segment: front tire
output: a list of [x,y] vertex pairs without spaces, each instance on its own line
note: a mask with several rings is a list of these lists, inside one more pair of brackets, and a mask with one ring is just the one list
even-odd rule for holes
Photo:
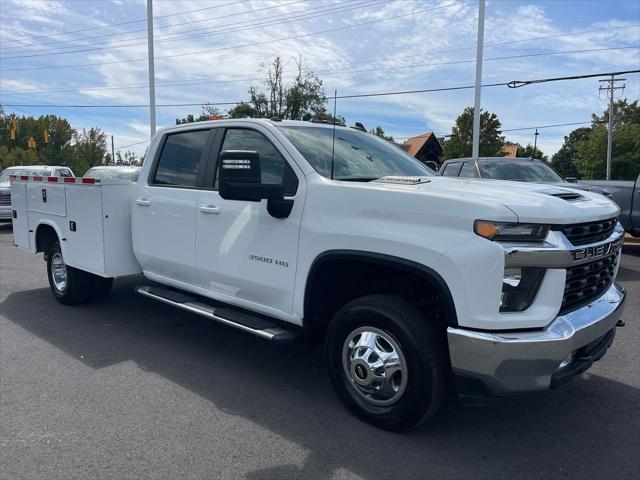
[[354,300],[339,310],[329,326],[326,344],[326,355],[331,379],[338,396],[356,416],[377,427],[390,430],[399,430],[414,426],[435,414],[446,395],[447,365],[444,339],[424,315],[403,298],[387,295],[371,295]]
[[47,271],[50,288],[54,296],[61,304],[68,305],[73,305],[86,302],[89,298],[91,291],[92,281],[91,274],[75,268],[66,265],[62,253],[59,243],[55,242],[47,253]]

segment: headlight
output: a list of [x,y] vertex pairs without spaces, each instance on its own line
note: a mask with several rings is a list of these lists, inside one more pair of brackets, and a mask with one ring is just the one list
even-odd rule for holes
[[474,229],[475,233],[487,239],[499,241],[540,241],[545,239],[550,225],[517,223],[496,222],[481,220],[476,220],[474,224]]
[[506,267],[504,273],[503,284],[501,296],[500,307],[500,312],[517,312],[525,310],[531,305],[538,291],[543,278],[545,270],[544,268],[524,267]]

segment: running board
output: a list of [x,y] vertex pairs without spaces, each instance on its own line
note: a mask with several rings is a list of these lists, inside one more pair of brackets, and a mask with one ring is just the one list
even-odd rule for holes
[[150,298],[205,317],[215,321],[255,335],[277,343],[296,343],[301,337],[300,333],[283,328],[275,322],[263,317],[225,306],[216,306],[201,302],[196,297],[162,287],[140,286],[135,289],[137,293]]

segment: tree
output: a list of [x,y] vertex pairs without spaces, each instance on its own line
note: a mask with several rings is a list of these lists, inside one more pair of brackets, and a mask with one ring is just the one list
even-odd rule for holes
[[103,164],[107,148],[106,135],[100,128],[92,128],[88,130],[83,129],[81,133],[74,134],[73,155],[73,168],[76,175],[82,175],[91,167]]
[[[552,165],[562,174],[566,176],[576,176],[587,179],[598,179],[605,178],[606,174],[607,141],[608,133],[608,110],[600,116],[592,114],[592,126],[576,129],[567,136],[562,147],[552,159]],[[614,118],[612,158],[612,179],[635,180],[640,173],[640,106],[637,100],[630,103],[625,98],[614,102]]]
[[195,118],[193,114],[189,114],[185,117],[181,119],[176,119],[176,125],[191,123],[216,119],[222,118],[222,112],[216,107],[208,104],[202,106],[201,114]]
[[587,127],[582,127],[572,131],[569,135],[564,137],[564,142],[560,149],[552,156],[551,165],[558,173],[564,177],[572,177],[579,178],[580,176],[574,161],[577,157],[577,148],[580,143],[587,141],[591,133],[591,128]]
[[369,133],[373,134],[391,142],[394,142],[394,138],[390,135],[386,135],[386,134],[383,128],[379,126],[376,126],[376,127],[370,130],[369,129]]
[[533,145],[527,144],[526,148],[518,144],[517,157],[530,158],[534,158],[542,160],[547,161],[548,159],[539,148],[535,147],[535,153]]
[[[472,153],[473,119],[474,107],[467,107],[456,119],[455,124],[452,128],[450,138],[444,142],[443,149],[443,155],[444,159],[466,157],[470,157]],[[497,156],[505,140],[501,133],[501,124],[496,114],[483,111],[480,116],[480,156]]]

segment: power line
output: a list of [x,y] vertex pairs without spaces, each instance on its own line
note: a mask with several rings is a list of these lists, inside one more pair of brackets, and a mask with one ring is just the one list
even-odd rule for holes
[[[463,86],[458,86],[398,91],[358,94],[341,95],[333,97],[325,97],[325,100],[376,97],[421,93],[425,93],[471,89],[475,88],[475,85],[467,85]],[[10,107],[65,108],[147,108],[149,104],[136,104],[124,105],[120,104],[86,105],[74,105],[6,104],[3,106]],[[557,81],[563,81],[571,79],[579,79],[640,73],[640,70],[629,70],[625,71],[596,73],[594,74],[578,75],[569,77],[558,77],[521,81],[517,81],[524,84],[545,83]],[[205,105],[220,106],[237,105],[246,101],[236,101],[230,102],[225,102],[172,103],[157,104],[158,107],[169,107],[200,106]],[[511,86],[514,81],[483,84],[482,87]],[[263,102],[273,102],[270,99]],[[302,100],[307,97],[301,97]]]
[[[255,20],[249,20],[199,30],[211,30],[206,33],[201,33],[193,35],[180,35],[184,32],[174,32],[161,35],[154,35],[154,43],[163,43],[230,33],[252,29],[258,27],[270,26],[293,21],[309,19],[353,10],[368,4],[373,5],[378,4],[387,0],[365,0],[358,3],[353,3],[349,1],[345,1],[329,8],[321,7],[314,7],[283,15],[282,14],[274,15]],[[4,60],[18,59],[79,53],[92,51],[111,50],[134,47],[147,44],[147,39],[143,41],[130,43],[125,42],[121,44],[115,43],[105,46],[93,47],[54,52],[44,52],[40,50],[36,53],[29,53],[24,55],[8,56],[2,56]],[[244,26],[225,29],[223,28],[250,23]],[[173,36],[174,37],[156,40],[158,37]],[[276,18],[280,19],[264,21],[269,18]],[[321,8],[326,8],[318,12],[312,12]],[[137,40],[147,37],[139,37],[131,40]]]
[[[109,28],[131,24],[146,22],[146,18],[144,19],[127,21],[99,26],[70,31],[61,32],[53,34],[31,36],[9,41],[16,42],[22,42],[38,38],[49,38],[53,37],[102,29]],[[191,13],[234,5],[247,2],[244,0],[240,0],[234,2],[218,5],[192,10],[179,12],[161,16],[154,16],[154,20]]]
[[135,142],[137,143],[132,143],[125,145],[119,146],[114,148],[115,150],[119,150],[130,147],[138,145],[145,144],[150,142],[150,140],[143,140],[145,141]]
[[[173,28],[180,26],[190,24],[206,22],[214,20],[253,13],[280,8],[303,2],[307,0],[297,0],[286,3],[274,5],[267,7],[242,11],[203,19],[159,26],[154,27],[154,32],[160,29]],[[83,42],[92,39],[117,36],[146,31],[146,29],[140,29],[120,33],[120,32],[99,35],[55,42],[54,44],[79,42]],[[192,33],[197,31],[208,30],[214,28],[224,27],[226,25],[218,25],[204,28],[182,30],[175,32],[170,32],[162,34],[154,35],[154,38],[164,37],[174,35],[178,35],[185,32]],[[325,8],[325,4],[318,7],[314,7],[293,12],[286,15],[291,15],[307,11]],[[147,38],[142,36],[133,38],[125,39],[115,44],[137,40]],[[30,53],[41,50],[36,45],[28,46],[33,49],[25,53]],[[237,24],[251,22],[257,20],[245,20],[245,21],[228,24],[226,26],[236,25]],[[78,44],[77,47],[92,46],[92,44]],[[332,6],[340,5],[353,0],[349,0]],[[66,47],[54,47],[49,50],[53,50]],[[272,18],[279,15],[264,17],[263,18]]]
[[[330,76],[348,73],[350,74],[382,71],[440,66],[474,63],[475,59],[421,64],[404,65],[385,67],[374,67],[366,69],[355,70],[351,69],[347,70],[331,70],[315,72],[317,75]],[[632,46],[613,47],[594,49],[574,50],[554,52],[541,52],[529,54],[514,55],[497,57],[485,57],[482,61],[494,61],[543,56],[576,54],[629,49],[636,49],[640,48],[640,44]],[[93,91],[147,88],[147,84],[140,84],[138,85],[103,87],[81,87],[74,89],[48,90],[42,91],[9,92],[4,94],[9,96],[75,92],[79,90],[89,90]],[[264,79],[256,77],[244,77],[232,78],[224,80],[216,80],[213,76],[211,80],[202,79],[191,81],[158,83],[157,86],[185,86],[203,84],[232,83],[251,81],[260,81]],[[297,75],[285,75],[284,78],[293,78]],[[379,60],[371,60],[370,62],[374,63],[379,62]]]
[[[557,81],[573,80],[600,77],[605,74],[586,74],[586,75],[571,76],[561,77],[557,77],[533,80],[519,81],[515,80],[508,83],[508,88],[518,88],[529,85]],[[626,74],[640,73],[640,69],[635,70],[630,70],[615,72],[611,72],[606,74],[608,76],[615,76],[619,75]]]
[[[197,55],[241,48],[261,45],[302,38],[354,28],[373,24],[417,14],[465,4],[472,3],[474,0],[468,0],[461,2],[448,4],[423,10],[413,11],[408,13],[347,25],[324,30],[263,41],[228,46],[212,49],[160,56],[155,59],[162,59]],[[1,69],[0,72],[23,71],[69,68],[75,68],[91,66],[138,62],[148,60],[145,58],[132,59],[104,62],[99,62],[83,64],[63,65],[37,67],[19,68]]]

